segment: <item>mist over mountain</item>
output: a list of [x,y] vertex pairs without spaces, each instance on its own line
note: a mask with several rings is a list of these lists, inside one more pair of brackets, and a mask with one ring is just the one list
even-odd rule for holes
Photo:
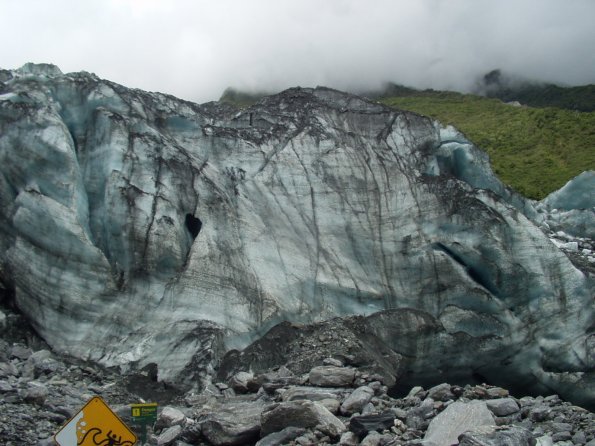
[[590,0],[544,0],[538,3],[532,0],[479,1],[475,0],[379,0],[372,2],[353,0],[335,0],[323,3],[314,0],[284,1],[256,0],[251,2],[191,0],[154,1],[114,0],[94,2],[2,0],[4,22],[0,32],[1,41],[12,42],[0,49],[4,68],[17,68],[30,61],[56,63],[66,72],[86,70],[123,84],[150,91],[159,91],[197,102],[215,100],[228,85],[247,92],[269,91],[278,92],[295,86],[312,87],[323,85],[346,91],[376,90],[391,81],[416,88],[472,92],[478,77],[496,68],[527,78],[555,84],[582,85],[595,83],[595,32],[591,19],[595,14],[595,4]]
[[573,86],[573,87],[535,81],[512,76],[504,73],[499,69],[488,72],[478,81],[474,93],[500,99],[505,102],[516,101],[525,105],[540,107],[555,107],[585,112],[595,111],[595,85]]

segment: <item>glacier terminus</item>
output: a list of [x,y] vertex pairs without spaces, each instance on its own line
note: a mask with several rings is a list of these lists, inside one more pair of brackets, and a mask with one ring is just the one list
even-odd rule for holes
[[[196,104],[162,94],[130,89],[85,72],[65,74],[52,65],[29,64],[17,70],[0,70],[0,285],[54,350],[130,372],[156,363],[160,380],[198,387],[214,372],[226,351],[243,348],[283,321],[303,325],[355,314],[366,318],[366,329],[400,357],[396,379],[444,381],[480,377],[496,384],[536,392],[553,391],[581,405],[595,401],[595,324],[592,274],[576,266],[543,232],[548,219],[541,210],[556,201],[537,205],[504,186],[492,172],[486,155],[453,128],[413,113],[391,109],[360,97],[326,88],[293,88],[265,98],[243,110],[221,103]],[[593,195],[589,204],[580,200],[583,235],[593,228]]]

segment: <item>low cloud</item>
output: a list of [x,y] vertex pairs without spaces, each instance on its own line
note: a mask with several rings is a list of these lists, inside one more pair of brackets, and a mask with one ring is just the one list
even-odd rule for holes
[[523,77],[572,85],[595,83],[595,27],[591,24],[595,13],[595,3],[591,0],[373,0],[285,0],[218,1],[182,0],[111,0],[87,2],[60,0],[0,0],[3,18],[0,36],[4,43],[0,52],[2,68],[15,68],[29,61],[55,63],[65,72],[85,70],[131,87],[164,92],[199,102],[217,99],[227,86],[254,91],[277,91],[287,87],[325,85],[347,90],[370,90],[390,81],[420,88],[470,90],[479,76],[495,68]]

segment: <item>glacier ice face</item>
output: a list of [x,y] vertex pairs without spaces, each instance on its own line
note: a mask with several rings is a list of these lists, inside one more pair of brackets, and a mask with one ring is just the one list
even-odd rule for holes
[[560,189],[552,193],[537,204],[537,209],[544,216],[543,220],[553,232],[563,231],[574,236],[595,239],[595,171],[586,171],[571,180]]
[[[108,365],[138,367],[157,362],[161,379],[173,380],[208,372],[227,348],[243,346],[282,320],[310,322],[351,314],[378,315],[385,327],[377,335],[418,329],[417,320],[397,317],[401,308],[418,309],[438,327],[420,342],[403,346],[390,336],[386,342],[415,356],[411,368],[417,373],[434,358],[440,358],[441,370],[497,376],[502,368],[551,389],[568,381],[560,373],[593,374],[593,322],[592,279],[575,268],[529,218],[540,218],[531,204],[506,188],[492,175],[487,158],[457,132],[416,114],[389,109],[354,96],[324,88],[287,90],[242,111],[218,102],[198,105],[165,95],[128,89],[86,73],[60,74],[53,69],[29,69],[0,77],[0,242],[2,283],[14,290],[16,303],[53,348]],[[496,352],[501,364],[494,368],[491,353]]]
[[562,188],[548,195],[542,202],[549,208],[555,208],[567,211],[582,209],[590,209],[595,207],[595,171],[585,171],[565,184]]

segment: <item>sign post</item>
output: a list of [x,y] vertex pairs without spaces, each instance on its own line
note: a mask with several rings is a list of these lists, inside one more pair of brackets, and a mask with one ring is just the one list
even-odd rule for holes
[[54,437],[55,443],[60,446],[94,446],[98,445],[111,446],[134,446],[137,441],[137,437],[109,407],[100,397],[92,397],[81,410],[59,430]]
[[143,404],[131,404],[131,413],[132,419],[134,424],[140,425],[141,431],[140,433],[141,437],[141,444],[146,443],[147,437],[147,425],[152,425],[156,422],[157,416],[157,411],[158,403],[147,403]]

